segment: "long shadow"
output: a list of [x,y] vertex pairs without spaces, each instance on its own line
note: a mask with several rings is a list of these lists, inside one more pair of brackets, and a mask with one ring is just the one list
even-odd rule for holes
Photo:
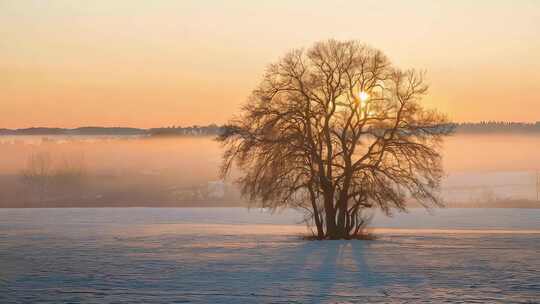
[[[291,254],[297,258],[294,264],[296,268],[290,270],[298,273],[292,277],[303,280],[303,290],[310,293],[310,303],[315,303],[339,301],[342,296],[351,296],[365,288],[385,294],[384,288],[392,282],[392,278],[382,272],[375,271],[368,261],[367,254],[375,249],[371,247],[370,241],[315,241],[302,244]],[[298,286],[299,281],[289,282]]]
[[342,278],[340,278],[340,270],[338,266],[339,260],[343,258],[343,253],[344,245],[342,241],[327,241],[323,243],[325,247],[321,249],[323,256],[322,263],[314,275],[319,275],[318,285],[316,289],[319,293],[319,297],[313,299],[313,303],[319,303],[327,300],[331,298],[334,292],[335,286]]
[[342,241],[305,241],[297,243],[299,245],[292,250],[287,252],[283,258],[292,260],[282,283],[288,287],[289,295],[298,299],[302,303],[319,303],[331,300],[336,291],[335,289],[336,283],[342,283],[348,280],[342,276],[347,272],[338,263],[341,259],[342,261],[346,242]]
[[[212,274],[207,283],[214,287],[208,289],[233,295],[241,295],[251,297],[256,301],[290,302],[313,303],[345,301],[375,294],[382,296],[387,293],[392,294],[391,287],[396,284],[414,285],[419,282],[417,278],[407,277],[411,272],[400,273],[395,271],[399,267],[389,258],[395,258],[396,254],[390,254],[385,250],[399,250],[399,247],[387,248],[384,244],[387,240],[365,241],[303,241],[294,235],[269,241],[262,238],[262,248],[224,250],[228,253],[243,253],[239,256],[232,256],[230,260],[216,260],[216,265],[222,270]],[[213,269],[210,265],[206,270]]]
[[[377,260],[369,258],[384,252],[376,252],[382,248],[376,246],[378,242],[384,242],[383,240],[375,241],[353,241],[316,241],[303,243],[294,251],[287,253],[295,258],[294,267],[290,269],[291,273],[288,278],[293,279],[287,283],[293,286],[302,286],[301,290],[311,293],[308,297],[310,303],[330,302],[344,300],[342,297],[354,296],[362,298],[364,296],[368,297],[377,294],[381,296],[390,296],[391,292],[389,287],[397,283],[407,282],[407,285],[415,285],[421,282],[418,278],[410,277],[405,274],[389,274],[382,270],[377,270]],[[369,290],[368,294],[362,295],[362,289]],[[389,265],[378,265],[387,267]],[[375,264],[370,263],[371,259]]]
[[337,278],[339,278],[337,266],[337,260],[339,259],[341,246],[340,242],[328,241],[299,241],[291,244],[289,248],[277,248],[275,254],[280,255],[270,271],[269,276],[272,282],[265,280],[253,282],[256,289],[267,294],[269,285],[277,287],[277,290],[272,289],[272,295],[280,297],[288,302],[295,300],[301,303],[318,303],[324,299],[328,299],[328,294],[332,294],[331,293]]
[[368,243],[373,242],[378,242],[376,241],[352,241],[347,245],[349,245],[352,258],[355,264],[356,271],[354,273],[354,280],[364,287],[370,288],[375,287],[383,287],[389,283],[390,283],[389,277],[385,274],[381,272],[373,270],[368,261],[368,254],[365,254],[369,251],[373,251],[373,254],[378,254],[371,247],[373,245]]
[[[412,276],[404,269],[396,273],[390,273],[386,272],[391,265],[392,261],[387,260],[381,265],[377,265],[378,261],[392,258],[396,256],[391,254],[389,258],[384,257],[385,253],[384,250],[388,250],[390,248],[377,248],[378,242],[386,242],[383,240],[377,240],[375,241],[351,241],[349,244],[351,248],[351,253],[356,267],[356,271],[354,277],[363,287],[370,288],[376,288],[384,294],[388,295],[386,290],[393,285],[406,283],[406,285],[411,286],[418,285],[424,281],[420,278]],[[379,260],[374,263],[370,263],[370,255],[375,258],[375,254]],[[377,266],[386,268],[380,270],[375,269]]]

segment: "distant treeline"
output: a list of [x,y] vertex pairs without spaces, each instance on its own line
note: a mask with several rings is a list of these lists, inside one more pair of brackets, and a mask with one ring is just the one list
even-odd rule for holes
[[530,134],[533,133],[540,134],[540,121],[533,123],[509,122],[486,121],[488,122],[470,123],[459,123],[455,124],[455,129],[457,133],[472,133],[476,134],[497,133]]
[[212,136],[220,134],[222,130],[222,127],[215,124],[213,124],[206,126],[200,126],[182,127],[176,126],[160,128],[153,128],[145,131],[150,135],[153,136],[205,136],[210,135]]
[[[213,136],[219,134],[224,128],[215,124],[204,126],[191,126],[187,127],[175,126],[147,129],[123,127],[82,127],[73,129],[59,128],[36,127],[20,129],[0,129],[0,136],[33,135],[95,136],[101,135],[116,136],[124,135],[125,136]],[[473,134],[500,133],[529,134],[533,133],[540,134],[540,121],[534,123],[506,122],[486,121],[488,122],[470,123],[458,123],[454,124],[456,133],[469,133]]]
[[211,136],[219,134],[222,128],[214,124],[206,126],[195,126],[185,127],[173,126],[167,127],[146,129],[122,127],[83,127],[71,129],[61,128],[36,127],[20,129],[0,129],[0,136],[37,135],[52,135],[75,136],[161,136]]

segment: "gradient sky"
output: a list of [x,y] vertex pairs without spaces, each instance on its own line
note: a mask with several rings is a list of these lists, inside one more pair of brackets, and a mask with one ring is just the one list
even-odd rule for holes
[[155,127],[153,126],[223,123],[236,111],[260,79],[265,67],[292,48],[307,46],[316,41],[331,38],[360,40],[382,50],[400,67],[425,69],[431,86],[428,105],[445,112],[455,121],[501,120],[524,121],[540,121],[540,1],[313,1],[196,1],[80,0],[48,1],[0,0],[0,127],[11,128],[34,126],[71,127],[89,125]]

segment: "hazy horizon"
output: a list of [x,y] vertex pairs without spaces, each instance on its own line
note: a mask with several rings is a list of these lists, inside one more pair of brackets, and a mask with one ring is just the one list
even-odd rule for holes
[[[69,130],[83,128],[130,128],[135,129],[148,130],[156,128],[166,128],[171,127],[182,128],[214,126],[221,126],[224,124],[219,124],[212,122],[208,123],[196,124],[189,125],[189,124],[184,125],[180,123],[175,123],[167,125],[159,125],[147,127],[130,126],[120,125],[100,125],[96,124],[82,125],[76,125],[72,127],[61,127],[54,125],[31,125],[25,126],[18,128],[14,128],[4,127],[0,124],[0,129],[15,130],[21,130],[34,128],[55,129],[65,129]],[[485,123],[491,123],[514,124],[525,124],[529,125],[540,124],[540,120],[536,121],[481,121],[461,121],[463,122],[455,121],[451,122],[460,125],[465,125],[470,124],[477,125],[481,125]]]
[[[30,135],[21,137],[13,136],[0,137],[0,149],[4,152],[0,162],[0,188],[6,189],[0,193],[0,207],[17,207],[132,206],[207,206],[242,205],[247,203],[240,197],[234,182],[236,175],[223,181],[219,175],[222,147],[210,137],[186,137],[80,136]],[[497,203],[496,207],[516,207],[512,202],[528,200],[527,206],[533,206],[536,193],[534,182],[536,173],[540,168],[540,156],[536,149],[540,144],[540,137],[536,135],[494,133],[490,134],[474,134],[460,133],[446,139],[442,148],[443,166],[446,172],[441,190],[446,202],[453,205],[474,207],[480,204],[487,207]],[[51,181],[47,197],[43,201],[37,196],[35,187],[24,183],[23,173],[31,168],[30,161],[33,156],[43,156],[47,158],[47,166]],[[68,180],[54,175],[58,173],[72,175]]]

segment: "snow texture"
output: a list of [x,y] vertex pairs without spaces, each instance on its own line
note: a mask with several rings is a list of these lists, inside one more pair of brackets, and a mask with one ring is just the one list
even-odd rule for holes
[[304,226],[294,224],[301,218],[291,210],[275,215],[263,214],[258,210],[205,208],[105,208],[97,209],[0,209],[0,303],[540,303],[540,210],[514,209],[485,209],[441,210],[432,215],[419,210],[390,219],[377,216],[374,225],[391,228],[375,230],[380,239],[373,241],[304,241],[299,236],[306,231]]

